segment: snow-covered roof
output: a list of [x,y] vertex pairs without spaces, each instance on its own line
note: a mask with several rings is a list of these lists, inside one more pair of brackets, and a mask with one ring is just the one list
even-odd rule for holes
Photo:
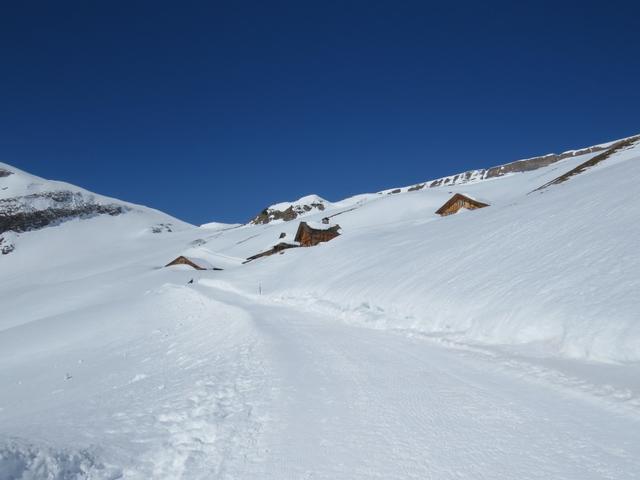
[[209,262],[206,260],[201,258],[195,257],[184,256],[188,261],[204,269],[209,270],[210,270],[214,269],[214,265],[213,265]]
[[[181,255],[199,265],[205,268],[224,268],[224,269],[239,265],[242,263],[243,259],[226,255],[212,251],[205,247],[199,246],[201,247],[193,247],[184,251]],[[211,267],[205,267],[204,262]]]
[[333,228],[337,226],[336,224],[325,224],[320,222],[314,221],[307,221],[309,222],[304,222],[311,228],[317,230],[327,230]]
[[490,205],[490,203],[487,199],[475,196],[473,196],[463,192],[459,192],[455,194],[457,195],[461,195],[473,201],[486,204],[486,205]]

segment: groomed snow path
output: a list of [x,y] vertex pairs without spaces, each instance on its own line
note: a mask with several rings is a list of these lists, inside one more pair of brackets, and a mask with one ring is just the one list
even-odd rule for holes
[[[237,297],[233,303],[247,311],[254,318],[256,327],[272,346],[273,382],[280,385],[280,398],[272,407],[273,426],[261,443],[267,446],[261,462],[252,462],[249,470],[234,472],[229,478],[323,479],[623,479],[640,478],[640,426],[637,415],[609,409],[577,393],[534,382],[470,351],[448,348],[421,339],[353,326],[284,305],[251,301]],[[209,288],[198,287],[215,296],[222,294]],[[229,301],[229,292],[222,296]]]

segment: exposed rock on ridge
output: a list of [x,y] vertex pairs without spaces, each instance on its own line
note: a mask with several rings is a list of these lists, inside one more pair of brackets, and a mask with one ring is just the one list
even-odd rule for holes
[[324,211],[326,207],[323,200],[316,196],[315,199],[306,204],[301,202],[304,198],[297,202],[290,204],[279,204],[266,208],[249,222],[253,224],[267,224],[277,220],[290,221],[295,219],[300,216],[313,211],[313,210]]
[[125,213],[129,209],[122,205],[96,203],[93,199],[80,192],[62,191],[52,191],[11,198],[0,199],[0,234],[9,231],[13,231],[19,233],[34,230],[75,218],[86,218],[104,214],[113,216]]

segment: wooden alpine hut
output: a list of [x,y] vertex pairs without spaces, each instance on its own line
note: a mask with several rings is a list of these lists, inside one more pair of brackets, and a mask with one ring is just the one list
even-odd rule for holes
[[435,212],[437,215],[445,216],[457,213],[461,208],[472,210],[489,206],[489,204],[481,202],[463,194],[456,193],[443,205]]
[[167,267],[177,265],[186,265],[191,267],[197,270],[223,270],[214,266],[206,260],[199,258],[183,256],[178,256],[178,257],[166,265],[164,266]]
[[243,263],[247,263],[256,259],[276,254],[277,253],[283,253],[285,249],[296,248],[299,246],[295,244],[291,244],[284,242],[280,242],[268,250],[254,255],[247,258]]
[[331,226],[325,223],[309,222],[300,222],[295,238],[295,241],[304,247],[314,246],[320,243],[329,241],[340,235],[340,225],[335,225]]

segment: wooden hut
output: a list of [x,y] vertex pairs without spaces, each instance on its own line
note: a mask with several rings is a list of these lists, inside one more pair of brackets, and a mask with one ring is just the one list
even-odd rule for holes
[[463,208],[470,210],[472,210],[489,206],[489,204],[481,202],[465,195],[458,193],[456,193],[442,206],[434,213],[443,216],[450,215],[456,213]]
[[314,246],[322,242],[327,242],[340,235],[339,231],[341,226],[337,225],[331,226],[323,223],[314,223],[300,222],[295,238],[295,241],[304,247]]
[[299,247],[295,244],[290,244],[285,242],[281,242],[274,246],[270,249],[247,258],[243,263],[247,263],[253,260],[278,253],[282,253],[284,250]]
[[207,261],[203,259],[192,257],[180,256],[175,259],[166,265],[165,267],[176,265],[186,265],[191,267],[197,270],[222,270],[221,268],[217,268],[212,265]]

